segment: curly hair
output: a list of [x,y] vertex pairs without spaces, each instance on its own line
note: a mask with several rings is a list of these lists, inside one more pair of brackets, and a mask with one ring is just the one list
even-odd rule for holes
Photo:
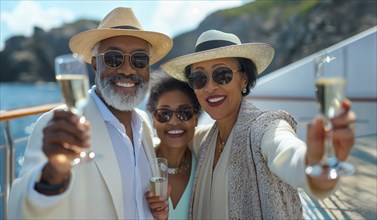
[[153,83],[150,91],[150,95],[149,99],[147,103],[147,108],[150,113],[153,113],[156,109],[156,107],[160,97],[164,94],[168,92],[175,91],[180,91],[187,95],[187,96],[190,100],[195,112],[199,114],[201,113],[201,107],[193,89],[186,83],[178,80],[170,76],[163,72],[162,73],[156,74],[155,72],[156,79],[152,80]]

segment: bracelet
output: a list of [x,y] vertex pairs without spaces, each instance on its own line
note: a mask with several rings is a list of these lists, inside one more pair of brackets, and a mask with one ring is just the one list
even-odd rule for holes
[[54,195],[59,194],[64,192],[68,184],[68,177],[64,178],[63,182],[58,184],[50,184],[46,182],[42,181],[43,182],[36,182],[34,186],[34,189],[38,192],[47,195]]

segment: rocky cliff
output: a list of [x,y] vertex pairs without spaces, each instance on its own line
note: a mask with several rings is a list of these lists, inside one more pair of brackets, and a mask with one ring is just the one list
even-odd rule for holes
[[17,36],[12,37],[6,41],[4,49],[0,54],[0,82],[8,82],[19,81],[17,82],[55,81],[54,66],[54,58],[59,55],[63,54],[70,53],[68,42],[73,35],[85,30],[97,28],[99,21],[79,20],[73,23],[64,25],[46,32],[42,29],[38,27],[34,27],[34,32],[31,37]]
[[[175,37],[173,50],[154,67],[171,58],[192,52],[197,38],[203,31],[210,29],[216,29],[237,34],[242,42],[263,42],[271,44],[276,49],[276,54],[272,64],[264,73],[265,74],[316,52],[363,31],[377,25],[377,2],[373,0],[319,0],[299,1],[277,0],[260,0],[235,8],[218,11],[209,16],[194,30]],[[41,81],[54,81],[54,73],[53,60],[55,56],[69,52],[68,43],[70,37],[79,32],[97,27],[98,21],[81,20],[71,24],[67,24],[47,32],[35,27],[34,35],[29,38],[18,36],[9,39],[6,43],[5,49],[0,53],[1,63],[1,69],[0,82],[11,81],[22,81],[26,82]]]
[[201,33],[209,29],[216,29],[228,32],[234,33],[240,38],[241,42],[263,42],[271,44],[275,49],[275,57],[272,63],[264,73],[268,73],[314,53],[361,32],[377,25],[377,2],[370,0],[322,0],[296,1],[274,0],[260,0],[236,8],[219,11],[207,17],[195,30],[183,34],[174,38],[174,49],[160,62],[163,62],[171,58],[193,52],[196,40]]

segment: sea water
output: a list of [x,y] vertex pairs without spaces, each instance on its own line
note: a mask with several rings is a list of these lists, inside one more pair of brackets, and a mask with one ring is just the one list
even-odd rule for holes
[[[38,83],[34,84],[16,83],[0,83],[0,111],[24,107],[33,106],[44,104],[61,102],[60,92],[56,83]],[[10,125],[12,129],[12,134],[14,138],[22,137],[29,134],[31,125],[41,115],[34,115],[36,116],[23,117],[19,119],[12,120]],[[3,144],[5,141],[4,137],[3,130],[1,130],[0,139],[0,144]]]

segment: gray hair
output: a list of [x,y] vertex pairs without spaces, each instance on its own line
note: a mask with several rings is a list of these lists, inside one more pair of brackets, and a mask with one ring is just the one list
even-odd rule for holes
[[91,54],[93,55],[91,56],[97,56],[100,44],[100,42],[97,43],[93,46]]

